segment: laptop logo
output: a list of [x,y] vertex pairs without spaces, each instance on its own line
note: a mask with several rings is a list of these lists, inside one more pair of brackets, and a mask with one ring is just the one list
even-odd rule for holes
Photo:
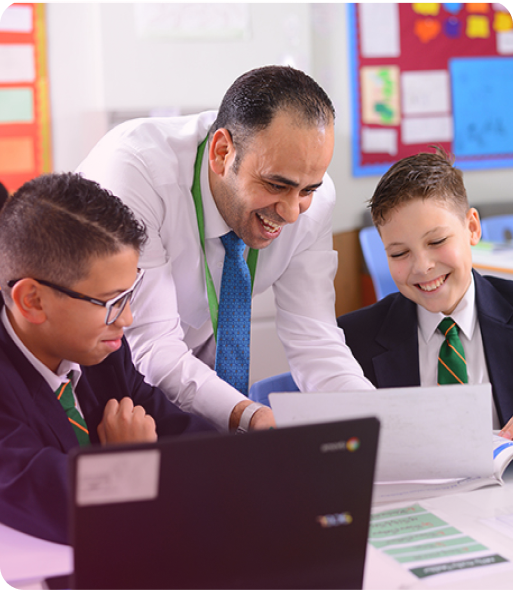
[[342,451],[347,450],[351,452],[357,451],[361,444],[359,438],[355,437],[352,437],[346,441],[339,441],[321,444],[320,448],[321,452],[325,453],[332,452]]
[[316,520],[321,526],[323,528],[330,528],[342,526],[346,525],[350,525],[353,521],[352,515],[348,512],[344,512],[342,513],[338,513],[320,516],[317,517]]

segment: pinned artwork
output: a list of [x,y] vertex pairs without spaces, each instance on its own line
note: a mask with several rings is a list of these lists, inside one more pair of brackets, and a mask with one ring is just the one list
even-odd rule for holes
[[383,3],[352,3],[348,5],[351,55],[353,170],[354,176],[381,175],[397,160],[428,149],[433,142],[456,156],[456,164],[462,169],[513,167],[513,120],[510,113],[510,105],[513,94],[513,19],[503,5],[488,3]]
[[9,192],[13,192],[25,182],[40,174],[51,171],[50,115],[48,79],[46,67],[46,48],[45,3],[24,3],[10,5],[0,16],[0,179]]
[[412,6],[413,11],[420,15],[429,16],[437,16],[440,10],[441,3],[413,3]]
[[476,13],[485,14],[489,13],[490,9],[490,4],[488,3],[467,3],[466,8],[469,13]]
[[449,17],[445,22],[444,20],[443,29],[445,34],[448,38],[452,39],[456,39],[461,36],[462,30],[462,24],[460,20],[456,17]]
[[487,39],[490,35],[490,25],[488,17],[474,15],[470,15],[467,19],[467,23],[466,32],[467,36],[471,39],[481,38],[482,39]]
[[399,68],[392,66],[390,67],[384,66],[382,67],[376,67],[362,68],[361,73],[362,105],[362,119],[365,124],[398,125],[400,118],[399,107]]
[[414,31],[417,36],[423,43],[427,43],[432,40],[436,38],[439,34],[441,30],[441,25],[439,21],[433,19],[428,18],[424,19],[420,19],[415,22]]
[[493,26],[493,30],[497,32],[504,32],[508,31],[513,30],[513,21],[512,16],[508,13],[498,12],[494,15]]
[[461,11],[463,7],[463,3],[443,3],[442,5],[444,10],[449,13],[452,14],[457,14]]

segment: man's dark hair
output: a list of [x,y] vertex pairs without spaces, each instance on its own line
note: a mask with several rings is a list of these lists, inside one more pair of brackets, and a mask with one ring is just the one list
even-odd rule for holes
[[236,151],[236,159],[233,170],[236,172],[245,148],[252,136],[268,127],[278,112],[286,111],[297,117],[298,126],[324,126],[332,123],[335,117],[335,112],[332,102],[324,90],[309,76],[303,72],[288,66],[279,66],[273,65],[252,70],[240,76],[227,91],[222,101],[215,121],[210,130],[209,135],[210,139],[218,129],[225,128],[230,132]]
[[399,160],[389,169],[381,179],[369,203],[374,224],[378,227],[388,220],[388,214],[397,207],[411,200],[432,198],[445,202],[463,216],[467,213],[469,206],[461,170],[453,166],[453,158],[440,148],[434,146],[437,153],[421,153]]
[[12,195],[3,208],[0,215],[0,287],[9,302],[10,289],[7,285],[7,281],[25,278],[44,279],[68,288],[87,276],[93,259],[115,254],[128,245],[139,252],[147,238],[145,228],[136,219],[132,211],[118,198],[95,182],[73,173],[43,175],[27,182]]

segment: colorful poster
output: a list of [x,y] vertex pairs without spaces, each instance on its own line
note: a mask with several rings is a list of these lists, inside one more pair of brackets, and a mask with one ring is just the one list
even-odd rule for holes
[[[374,4],[348,4],[351,53],[353,172],[354,176],[381,175],[398,159],[430,149],[430,144],[436,144],[456,156],[456,165],[463,169],[513,167],[513,119],[509,103],[513,94],[513,19],[504,5],[493,3],[405,3]],[[384,23],[388,23],[383,34]]]
[[51,171],[50,121],[46,61],[46,45],[44,15],[45,4],[12,4],[0,16],[0,180],[11,193],[26,181],[43,173]]

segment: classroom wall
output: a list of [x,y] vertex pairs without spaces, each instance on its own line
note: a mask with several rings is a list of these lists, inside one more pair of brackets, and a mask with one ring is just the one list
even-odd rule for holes
[[[47,8],[48,48],[52,118],[54,166],[56,170],[73,170],[110,125],[124,117],[145,115],[155,108],[188,112],[217,106],[225,90],[239,74],[251,68],[272,63],[289,63],[306,71],[319,81],[331,97],[337,110],[335,154],[329,170],[337,187],[338,199],[333,222],[334,233],[349,232],[361,226],[366,206],[379,177],[353,178],[351,172],[350,110],[346,7],[344,3],[316,4],[301,3],[267,4],[248,4],[250,22],[248,35],[244,39],[199,41],[159,39],[142,39],[137,36],[134,5],[122,3],[48,3]],[[513,168],[484,171],[465,171],[465,180],[471,204],[511,201],[513,196]]]

